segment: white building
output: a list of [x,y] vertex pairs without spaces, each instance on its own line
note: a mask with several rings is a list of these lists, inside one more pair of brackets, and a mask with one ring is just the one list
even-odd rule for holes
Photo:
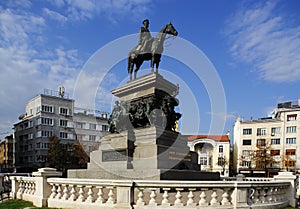
[[[234,141],[234,167],[237,172],[249,175],[263,176],[267,174],[272,175],[276,174],[281,169],[287,169],[292,171],[300,169],[300,154],[295,151],[300,145],[300,100],[291,102],[279,103],[277,108],[273,113],[271,117],[263,118],[256,120],[249,120],[245,121],[238,117],[234,126],[233,143]],[[265,156],[267,155],[271,156],[273,162],[269,164],[265,164],[262,162],[254,162],[252,158],[253,151],[264,148],[265,146]]]
[[198,162],[201,167],[201,171],[218,172],[224,176],[229,176],[230,149],[229,135],[192,135],[187,137],[188,139],[188,145],[190,148],[190,150],[196,152],[198,155]]
[[[45,90],[43,94],[38,95],[29,101],[26,106],[25,111],[18,119],[22,120],[14,125],[15,149],[15,162],[17,170],[25,172],[29,172],[43,166],[47,166],[47,157],[49,146],[49,137],[54,135],[61,139],[61,143],[74,143],[78,141],[91,141],[91,143],[85,143],[86,151],[92,149],[91,144],[95,147],[99,147],[100,139],[104,134],[108,133],[107,128],[107,117],[97,117],[81,113],[74,113],[74,100],[67,97],[62,86],[59,92],[50,90]],[[83,126],[79,127],[79,122]],[[98,145],[94,145],[96,141]]]

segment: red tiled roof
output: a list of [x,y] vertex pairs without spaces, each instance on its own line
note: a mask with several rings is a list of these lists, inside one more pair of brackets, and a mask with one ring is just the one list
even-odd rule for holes
[[226,142],[230,141],[229,140],[229,139],[228,135],[191,135],[187,137],[188,141],[192,141],[198,139],[211,139],[215,141]]

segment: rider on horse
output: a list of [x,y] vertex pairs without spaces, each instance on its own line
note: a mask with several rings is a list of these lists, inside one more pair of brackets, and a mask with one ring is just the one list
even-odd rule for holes
[[135,49],[138,53],[145,53],[150,51],[151,41],[152,41],[152,37],[148,28],[149,26],[149,21],[150,20],[146,19],[142,22],[144,26],[145,27],[141,27],[139,32],[139,36],[138,45]]

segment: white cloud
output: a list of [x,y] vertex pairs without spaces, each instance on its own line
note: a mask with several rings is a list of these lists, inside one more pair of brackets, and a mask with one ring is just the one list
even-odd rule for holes
[[53,11],[47,8],[43,8],[43,11],[48,17],[61,23],[64,24],[68,19],[67,17],[55,11]]
[[300,52],[300,26],[295,26],[290,24],[291,21],[286,17],[278,13],[276,9],[277,4],[272,1],[267,2],[259,2],[258,4],[243,8],[228,20],[225,34],[226,34],[231,45],[230,52],[237,60],[251,64],[259,74],[261,79],[278,82],[293,81],[300,81],[300,62],[299,58]]
[[54,1],[49,1],[64,13],[59,13],[70,21],[78,21],[92,19],[97,16],[101,15],[106,18],[113,22],[116,22],[126,15],[129,15],[134,18],[143,16],[150,11],[151,4],[152,0],[120,0],[116,1],[106,0],[101,0],[97,1],[91,0],[58,0]]
[[72,49],[68,50],[61,48],[51,49],[51,47],[47,48],[41,47],[46,44],[42,34],[46,24],[44,19],[29,12],[11,9],[4,9],[0,7],[0,34],[3,34],[0,38],[0,71],[1,75],[0,80],[0,97],[1,101],[0,106],[1,115],[0,122],[0,132],[7,131],[11,131],[12,125],[16,122],[19,115],[24,112],[24,108],[29,99],[42,92],[44,88],[57,89],[59,84],[70,83],[74,84],[77,73],[82,63],[77,56],[77,51]]

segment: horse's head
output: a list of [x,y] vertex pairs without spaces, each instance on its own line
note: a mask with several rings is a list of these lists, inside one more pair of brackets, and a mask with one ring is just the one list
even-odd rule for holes
[[169,23],[165,26],[165,27],[163,32],[167,34],[168,34],[172,35],[177,36],[178,34],[177,30],[175,29],[171,22]]

